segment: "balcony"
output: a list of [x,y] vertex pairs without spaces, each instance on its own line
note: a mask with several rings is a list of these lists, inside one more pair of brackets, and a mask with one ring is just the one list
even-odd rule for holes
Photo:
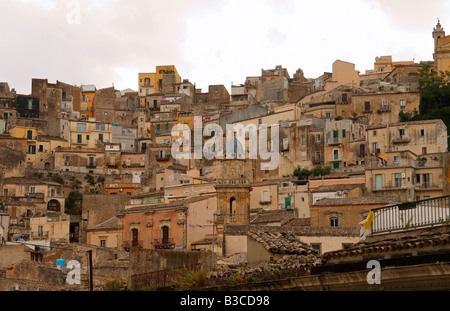
[[401,136],[397,136],[393,138],[392,142],[395,144],[406,143],[410,142],[410,137],[407,135],[399,135]]
[[433,184],[426,182],[422,183],[418,185],[415,185],[415,189],[416,191],[427,190],[438,190],[443,189],[443,187],[438,185]]
[[383,233],[430,227],[448,225],[450,224],[450,196],[444,196],[423,200],[399,204],[383,207],[373,209],[374,215],[372,226],[372,234],[376,234]]
[[378,188],[377,185],[375,183],[373,184],[371,189],[373,192],[378,191],[402,191],[407,190],[407,186],[402,184],[401,182],[386,182],[386,184],[384,185],[378,185]]
[[328,141],[327,140],[327,145],[330,146],[341,145],[342,143],[342,139],[338,137],[331,139]]
[[216,182],[217,185],[226,186],[232,186],[237,185],[235,186],[247,185],[249,184],[249,180],[245,177],[239,177],[241,178],[223,179],[217,179]]
[[86,168],[91,169],[95,169],[97,166],[96,165],[92,163],[88,163],[86,166]]
[[259,201],[259,204],[262,205],[267,205],[272,203],[272,196],[268,197],[270,198],[263,199],[262,201]]
[[156,161],[168,161],[170,159],[170,155],[169,154],[167,155],[155,155]]
[[41,240],[48,239],[49,235],[49,232],[47,231],[43,231],[45,232],[32,232],[31,234],[31,238],[35,240]]
[[143,248],[143,241],[141,240],[133,240],[131,241],[123,241],[122,246],[124,249],[129,250],[131,248]]
[[379,109],[380,112],[387,112],[391,111],[389,104],[382,104]]
[[342,155],[338,154],[340,155],[333,155],[328,157],[328,162],[338,162],[342,161],[343,158]]
[[173,249],[175,246],[174,240],[171,238],[167,238],[169,239],[154,239],[153,245],[155,249]]

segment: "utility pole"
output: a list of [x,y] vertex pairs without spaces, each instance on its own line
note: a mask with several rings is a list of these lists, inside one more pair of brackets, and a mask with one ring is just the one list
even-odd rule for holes
[[93,281],[92,264],[92,250],[88,250],[89,260],[89,290],[92,291],[93,291]]

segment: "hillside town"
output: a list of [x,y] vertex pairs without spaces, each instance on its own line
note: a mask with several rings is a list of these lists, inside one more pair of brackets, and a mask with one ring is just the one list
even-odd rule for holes
[[[449,241],[450,237],[450,163],[448,123],[445,118],[421,118],[424,107],[422,75],[450,71],[450,40],[439,21],[429,36],[435,45],[428,60],[399,60],[392,56],[374,56],[373,68],[360,72],[353,63],[338,59],[331,64],[332,71],[311,78],[300,68],[291,74],[281,65],[263,69],[257,75],[243,76],[240,84],[210,85],[204,90],[197,88],[195,82],[181,76],[176,65],[156,65],[153,71],[136,73],[136,84],[127,89],[97,88],[94,81],[79,85],[33,77],[30,94],[19,94],[6,80],[0,83],[0,291],[74,291],[101,290],[116,282],[125,290],[154,289],[171,289],[181,270],[205,270],[205,287],[212,289],[288,289],[317,290],[367,289],[367,262],[373,259],[382,263],[382,289],[450,289]],[[80,272],[72,282],[68,277],[76,267]],[[400,280],[397,268],[407,271]]]

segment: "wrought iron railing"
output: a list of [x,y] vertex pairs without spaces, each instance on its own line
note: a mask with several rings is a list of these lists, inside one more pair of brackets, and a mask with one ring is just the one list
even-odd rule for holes
[[450,196],[442,196],[413,202],[409,202],[383,207],[372,209],[374,215],[372,225],[372,234],[382,233],[406,230],[416,228],[420,228],[450,224]]
[[174,247],[175,245],[174,240],[173,238],[169,238],[167,239],[154,239],[153,246],[158,249],[169,249]]

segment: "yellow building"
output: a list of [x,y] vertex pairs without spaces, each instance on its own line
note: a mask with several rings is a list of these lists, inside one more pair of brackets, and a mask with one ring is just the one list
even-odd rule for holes
[[30,218],[30,241],[40,241],[44,240],[48,241],[57,240],[64,240],[69,241],[70,231],[70,220],[68,215],[62,215],[50,216],[38,217],[34,217]]
[[70,121],[69,147],[96,148],[99,142],[112,142],[112,125],[105,123],[101,123],[93,121]]
[[37,132],[36,128],[32,127],[22,126],[16,126],[10,129],[10,135],[15,138],[27,139],[26,148],[26,155],[27,165],[30,166],[33,164],[36,159],[37,149]]
[[94,104],[94,100],[96,93],[96,87],[93,85],[82,85],[81,88],[81,97],[80,108],[79,113],[80,111],[80,117],[94,117],[94,111],[95,109]]
[[146,95],[148,95],[156,93],[160,93],[163,89],[163,78],[164,74],[168,74],[173,73],[175,76],[175,83],[177,84],[181,83],[181,77],[178,72],[174,65],[169,65],[165,66],[156,66],[156,72],[152,73],[139,73],[139,85],[138,83],[139,96],[141,100],[141,107],[145,107],[145,99]]
[[440,23],[439,20],[432,33],[434,41],[434,52],[433,56],[434,60],[434,68],[437,72],[441,72],[450,71],[450,36],[445,36],[445,32]]

